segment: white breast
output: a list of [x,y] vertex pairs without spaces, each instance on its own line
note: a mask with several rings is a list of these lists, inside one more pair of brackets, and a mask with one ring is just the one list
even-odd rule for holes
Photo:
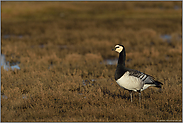
[[133,76],[129,76],[129,72],[127,71],[123,76],[116,81],[121,87],[126,89],[135,91],[140,90],[143,88],[144,84],[139,78]]

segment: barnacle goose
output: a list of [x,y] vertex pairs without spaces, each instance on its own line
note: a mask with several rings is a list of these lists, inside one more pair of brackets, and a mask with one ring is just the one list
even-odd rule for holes
[[119,55],[117,67],[115,73],[115,79],[119,86],[129,91],[130,93],[131,103],[132,101],[132,91],[138,92],[139,94],[139,104],[141,101],[141,91],[145,90],[146,89],[150,86],[155,86],[153,87],[161,88],[162,83],[154,80],[155,79],[151,76],[136,70],[130,69],[125,67],[125,56],[126,58],[125,47],[122,45],[117,45],[116,44],[115,49],[112,50],[115,51],[119,53]]

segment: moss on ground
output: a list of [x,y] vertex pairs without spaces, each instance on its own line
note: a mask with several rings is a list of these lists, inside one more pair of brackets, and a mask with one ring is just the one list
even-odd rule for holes
[[[121,121],[168,121],[166,120],[182,121],[182,37],[182,13],[181,2],[1,2],[2,8],[2,47],[1,45],[2,53],[6,55],[6,60],[12,62],[20,62],[20,70],[11,71],[6,71],[1,67],[1,94],[7,97],[1,96],[1,121],[11,122],[28,121]],[[117,65],[107,65],[102,62],[107,59],[114,59],[118,57],[117,53],[110,51],[117,44],[123,44],[126,49],[126,66],[130,68],[139,70],[153,76],[164,84],[161,91],[155,88],[149,88],[142,92],[142,108],[139,108],[137,92],[133,94],[133,104],[129,99],[129,93],[118,86],[114,79],[114,73]],[[163,39],[162,35],[169,35],[169,39]]]

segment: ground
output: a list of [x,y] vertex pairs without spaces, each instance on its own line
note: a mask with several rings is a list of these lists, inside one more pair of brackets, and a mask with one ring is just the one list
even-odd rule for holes
[[[1,3],[1,23],[1,37],[1,53],[5,55],[6,61],[9,61],[11,66],[14,63],[19,63],[20,70],[5,70],[1,66],[1,121],[11,122],[30,121],[122,121],[182,121],[182,29],[182,2],[98,2],[10,2],[6,1]],[[142,104],[140,108],[138,101],[138,93],[133,92],[133,103],[130,103],[129,92],[123,89],[115,82],[114,77],[117,62],[107,63],[118,58],[118,53],[111,50],[117,44],[124,44],[126,51],[126,67],[138,70],[144,73],[151,75],[157,80],[163,83],[162,90],[151,87],[142,92]]]

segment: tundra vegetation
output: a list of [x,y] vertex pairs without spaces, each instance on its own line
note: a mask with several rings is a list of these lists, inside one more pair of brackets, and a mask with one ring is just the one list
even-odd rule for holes
[[[178,121],[182,121],[182,29],[182,2],[124,2],[28,2],[13,2],[5,1],[1,3],[1,53],[5,55],[7,61],[11,64],[19,62],[20,70],[5,70],[1,66],[1,121],[11,122],[30,121],[114,121]],[[142,92],[142,105],[139,109],[138,97],[138,93],[133,92],[133,103],[130,102],[129,96],[129,92],[121,88],[114,80],[114,73],[116,68],[116,64],[105,62],[114,60],[118,58],[118,54],[110,50],[117,44],[123,44],[126,49],[126,67],[140,71],[153,76],[157,80],[164,84],[161,90],[151,87]]]

